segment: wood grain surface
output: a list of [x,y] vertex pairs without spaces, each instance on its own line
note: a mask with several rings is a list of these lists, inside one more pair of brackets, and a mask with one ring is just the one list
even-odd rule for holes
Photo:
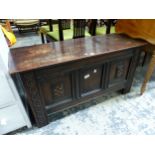
[[45,67],[50,66],[61,64],[66,62],[70,62],[79,60],[95,56],[99,56],[105,54],[109,54],[120,51],[126,49],[128,49],[136,47],[141,47],[147,45],[148,43],[144,41],[140,40],[135,40],[124,35],[116,34],[108,34],[110,35],[101,36],[97,36],[86,38],[75,39],[66,41],[55,42],[51,43],[18,48],[12,49],[9,55],[9,70],[10,74],[13,74],[28,71]]

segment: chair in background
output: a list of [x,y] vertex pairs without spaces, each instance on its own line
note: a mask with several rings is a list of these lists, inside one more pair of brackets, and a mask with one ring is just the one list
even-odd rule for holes
[[96,19],[91,19],[89,22],[89,27],[88,25],[89,29],[89,33],[94,36],[97,35],[102,35],[106,34],[115,33],[115,26],[114,26],[116,22],[116,20],[112,19],[104,20],[100,20],[98,24],[98,20]]
[[59,19],[58,22],[58,30],[53,31],[51,32],[47,32],[46,39],[47,37],[47,42],[56,41],[60,41],[79,38],[85,37],[89,37],[91,36],[86,29],[86,20],[84,19],[75,19],[71,20],[67,19]]
[[58,20],[46,19],[42,20],[41,18],[40,23],[40,25],[39,32],[41,36],[41,39],[42,43],[45,43],[45,37],[47,33],[47,32],[51,32],[57,30],[58,30]]
[[21,33],[33,31],[37,32],[39,27],[39,20],[37,19],[17,19],[13,21],[15,22],[14,23],[17,28],[18,28],[20,34]]

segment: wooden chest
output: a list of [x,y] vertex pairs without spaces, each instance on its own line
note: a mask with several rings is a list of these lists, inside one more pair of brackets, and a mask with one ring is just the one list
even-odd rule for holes
[[11,50],[9,65],[10,73],[16,82],[17,87],[23,90],[24,97],[25,97],[33,112],[36,122],[39,127],[43,126],[49,123],[52,119],[53,114],[54,114],[68,108],[75,106],[105,93],[118,90],[122,90],[122,93],[127,93],[130,89],[133,79],[140,52],[149,44],[140,40],[134,40],[124,35],[112,34],[110,35],[102,36],[98,36],[87,38],[77,39],[66,41],[28,47],[19,48]]

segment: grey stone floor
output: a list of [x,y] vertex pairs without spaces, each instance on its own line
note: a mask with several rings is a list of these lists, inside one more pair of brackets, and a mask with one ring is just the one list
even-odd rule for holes
[[[100,134],[109,135],[155,135],[155,73],[148,84],[146,92],[141,97],[139,93],[141,85],[145,74],[146,67],[140,67],[137,69],[133,84],[130,93],[123,95],[118,92],[108,94],[93,100],[75,109],[75,108],[65,111],[59,115],[55,117],[56,119],[46,126],[41,128],[34,127],[30,129],[25,128],[17,131],[11,134],[22,135],[102,135]],[[27,46],[41,43],[40,37],[36,34],[26,35],[17,37],[17,44],[12,48],[16,47]]]
[[16,44],[11,47],[11,48],[15,48],[19,47],[28,46],[34,45],[41,44],[41,38],[38,33],[33,32],[35,33],[26,33],[20,34],[16,32],[15,34],[17,38],[17,40]]

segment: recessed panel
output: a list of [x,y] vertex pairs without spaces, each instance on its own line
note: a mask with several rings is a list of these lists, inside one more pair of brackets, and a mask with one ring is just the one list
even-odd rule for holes
[[81,93],[81,95],[86,95],[91,93],[95,91],[99,91],[101,88],[102,71],[102,66],[97,66],[93,67],[89,67],[91,68],[81,70],[80,77]]
[[113,85],[121,83],[126,81],[127,74],[129,67],[130,63],[130,59],[132,58],[126,58],[124,59],[118,60],[111,63],[110,68],[109,83],[109,87],[112,87]]
[[46,78],[46,80],[41,80],[42,82],[41,81],[39,88],[40,86],[40,92],[45,104],[45,106],[48,105],[58,104],[65,103],[71,100],[72,100],[71,83],[71,78],[69,73],[63,73],[65,74],[60,74],[56,76],[51,76],[53,77]]

